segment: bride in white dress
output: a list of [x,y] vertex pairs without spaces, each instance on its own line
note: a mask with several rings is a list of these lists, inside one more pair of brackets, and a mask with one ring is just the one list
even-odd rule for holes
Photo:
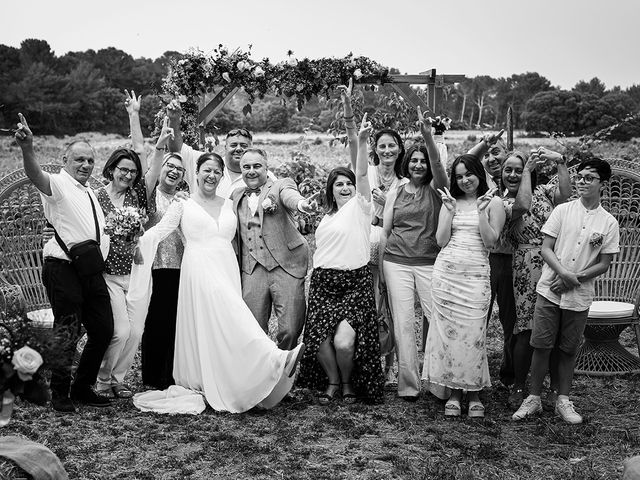
[[[197,161],[196,168],[198,187],[191,199],[172,203],[159,224],[148,231],[141,239],[140,244],[144,259],[152,259],[158,243],[179,226],[185,239],[185,248],[181,267],[173,374],[176,384],[165,391],[149,391],[134,396],[134,404],[142,410],[164,413],[200,413],[205,407],[202,395],[213,409],[235,413],[246,411],[255,406],[271,409],[291,390],[294,372],[304,344],[290,351],[280,350],[263,331],[242,299],[239,268],[231,242],[235,234],[237,222],[230,200],[217,196],[215,192],[223,171],[223,159],[215,154],[204,154]],[[129,315],[146,315],[150,285],[150,261],[142,265],[134,265],[129,295],[133,307]]]

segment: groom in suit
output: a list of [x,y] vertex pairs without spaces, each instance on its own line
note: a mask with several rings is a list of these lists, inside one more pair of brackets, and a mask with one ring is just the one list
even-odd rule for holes
[[262,328],[267,333],[272,306],[278,321],[277,342],[279,349],[290,350],[295,346],[303,327],[306,307],[304,291],[304,283],[308,267],[308,244],[298,230],[293,217],[294,212],[312,213],[316,209],[315,202],[306,200],[298,191],[295,183],[289,178],[273,180],[267,176],[267,153],[258,148],[248,148],[240,160],[241,174],[247,188],[237,188],[231,196],[238,221],[238,251],[241,269],[243,298]]

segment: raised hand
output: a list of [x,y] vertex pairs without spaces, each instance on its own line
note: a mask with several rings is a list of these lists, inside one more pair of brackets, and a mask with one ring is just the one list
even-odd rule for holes
[[493,187],[492,189],[488,190],[485,194],[477,198],[476,203],[478,212],[481,212],[485,210],[491,201],[498,189]]
[[359,132],[359,137],[362,141],[362,139],[367,139],[373,129],[372,124],[371,122],[367,121],[367,115],[369,115],[365,112],[363,116]]
[[342,103],[349,102],[350,104],[353,87],[353,79],[351,76],[348,83],[348,85],[338,85],[337,88],[340,94]]
[[135,91],[131,90],[131,92],[125,89],[124,91],[127,98],[125,100],[125,107],[129,116],[134,114],[139,113],[142,96],[136,97]]
[[490,146],[495,145],[504,133],[504,129],[502,129],[496,134],[486,134],[483,136],[483,140],[486,144],[486,145],[490,147]]
[[450,193],[447,187],[443,187],[443,189],[436,189],[441,196],[442,201],[443,205],[448,210],[452,212],[456,210],[456,200]]
[[434,121],[431,117],[427,117],[425,118],[420,106],[417,106],[417,110],[418,122],[422,130],[422,128],[428,129],[429,134]]
[[528,158],[524,166],[525,168],[531,172],[535,171],[537,166],[540,161],[540,157],[537,150],[531,150]]
[[163,126],[157,141],[156,146],[157,149],[164,149],[170,139],[173,140],[174,138],[174,129],[169,126],[169,117],[165,115],[163,122]]
[[175,99],[172,99],[167,106],[167,115],[171,122],[176,121],[180,121],[182,114],[182,110],[179,101]]
[[18,113],[19,121],[17,125],[17,129],[14,136],[19,146],[23,149],[28,148],[32,148],[33,144],[33,136],[32,132],[29,127],[25,118],[21,113]]
[[555,162],[557,164],[561,164],[565,163],[565,159],[563,155],[559,153],[544,147],[540,147],[536,150],[534,150],[538,155],[541,159]]

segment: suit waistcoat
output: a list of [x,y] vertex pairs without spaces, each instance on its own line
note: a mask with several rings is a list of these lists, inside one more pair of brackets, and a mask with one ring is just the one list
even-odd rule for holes
[[240,217],[240,232],[242,243],[242,264],[243,270],[247,273],[253,272],[256,264],[260,264],[269,271],[277,267],[278,263],[268,248],[262,236],[262,231],[258,211],[252,216],[245,196],[240,201],[238,210]]

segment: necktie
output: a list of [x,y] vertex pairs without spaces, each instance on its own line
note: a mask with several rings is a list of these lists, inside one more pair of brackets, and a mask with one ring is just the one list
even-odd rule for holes
[[246,187],[245,190],[245,195],[247,195],[247,196],[252,194],[259,195],[261,192],[261,187],[256,188],[252,188]]

